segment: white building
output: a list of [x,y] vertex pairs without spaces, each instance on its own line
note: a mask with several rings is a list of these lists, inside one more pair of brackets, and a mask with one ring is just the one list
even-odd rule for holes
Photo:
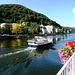
[[42,24],[41,26],[40,24],[41,31],[42,29],[42,34],[48,33],[49,34],[54,33],[58,33],[59,32],[59,28],[56,27],[52,25],[49,25],[45,26]]
[[0,24],[1,28],[5,26],[4,25],[7,23],[2,23]]
[[69,30],[67,30],[67,33],[69,33]]
[[41,23],[40,27],[42,31],[42,34],[45,34],[46,32],[46,27],[42,24]]
[[52,25],[49,25],[45,26],[48,34],[54,33],[53,32],[53,30],[54,26]]
[[72,30],[73,29],[70,29],[70,33]]
[[55,33],[58,33],[59,32],[59,28],[55,28]]
[[1,28],[4,27],[5,24],[8,24],[10,26],[10,30],[12,30],[12,24],[14,23],[2,23],[0,24]]

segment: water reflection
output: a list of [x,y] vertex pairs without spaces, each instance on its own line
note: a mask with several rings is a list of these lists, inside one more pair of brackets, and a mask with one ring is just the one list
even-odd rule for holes
[[63,37],[64,40],[66,38],[67,40],[68,35],[66,34],[64,34]]
[[[20,46],[27,46],[28,44],[27,43],[27,39],[29,38],[24,38],[20,39],[14,39],[4,40],[0,40],[0,48],[7,48],[11,47],[14,48]],[[49,40],[47,41],[54,43],[54,44],[57,43],[58,40],[59,42],[60,38],[54,38],[50,36],[45,37]]]
[[48,41],[53,43],[54,44],[55,44],[62,39],[60,38],[56,38],[58,37],[54,38],[53,36],[47,36],[46,39],[47,37]]
[[40,50],[34,50],[29,53],[33,56],[33,57],[28,60],[25,66],[26,69],[30,64],[32,61],[34,57],[42,58],[43,55],[47,55],[47,54],[49,50],[44,50],[38,51]]
[[[25,49],[22,50],[21,48],[22,52],[18,53],[17,52],[19,51],[16,50],[16,54],[13,54],[13,53],[10,55],[4,57],[4,56],[0,58],[0,73],[5,73],[7,74],[8,72],[9,71],[13,70],[13,71],[17,69],[22,65],[26,66],[25,67],[25,68],[29,68],[28,67],[35,57],[42,58],[43,55],[47,55],[48,51],[49,53],[49,49],[47,50],[35,50],[25,51]],[[14,67],[15,65],[15,69],[13,69]],[[4,63],[4,61],[5,61],[5,62]],[[6,72],[4,72],[4,71],[5,71]],[[9,70],[8,70],[8,69],[9,69]]]
[[0,48],[6,48],[11,47],[15,48],[13,47],[23,46],[27,46],[27,38],[24,38],[20,39],[11,39],[7,40],[9,39],[5,40],[0,40]]
[[47,50],[40,50],[42,51],[38,50],[34,51],[35,56],[37,56],[39,58],[43,57],[42,56],[47,54],[49,50],[50,49],[45,49]]
[[[32,57],[32,55],[30,54],[30,51],[25,51],[25,52],[22,52],[17,54],[13,54],[8,56],[5,56],[5,57],[0,58],[0,73],[2,73],[3,75],[4,71],[6,71],[5,73],[7,73],[7,71],[10,71],[11,72],[10,70],[13,70],[13,71],[18,68],[18,67],[21,66],[23,63],[25,63],[29,61],[30,57]],[[14,67],[16,68],[14,69]],[[16,51],[17,52],[17,51]],[[7,75],[7,74],[6,74]]]
[[30,58],[32,59],[29,59],[25,65],[25,68],[29,68],[28,67],[32,61],[34,57]]
[[[27,40],[31,38],[23,38],[21,39],[11,39],[7,40],[9,39],[5,40],[0,40],[0,48],[4,48],[13,47],[14,48],[20,46],[27,46],[28,44],[27,45]],[[70,34],[66,35],[68,34],[63,34],[65,35],[61,35],[61,37],[48,36],[45,37],[47,38],[49,42],[51,42],[55,44],[59,41],[60,41],[62,36],[63,39],[68,39],[66,38],[70,36]]]

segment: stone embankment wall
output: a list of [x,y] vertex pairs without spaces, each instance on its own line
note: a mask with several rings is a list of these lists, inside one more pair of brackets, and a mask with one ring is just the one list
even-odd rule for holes
[[0,40],[3,39],[12,39],[23,38],[30,37],[39,36],[43,36],[45,35],[35,34],[28,34],[30,35],[26,34],[24,35],[10,35],[4,36],[0,36]]

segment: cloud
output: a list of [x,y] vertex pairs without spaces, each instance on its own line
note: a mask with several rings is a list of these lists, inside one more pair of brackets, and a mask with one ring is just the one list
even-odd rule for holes
[[75,6],[73,9],[73,14],[75,14]]

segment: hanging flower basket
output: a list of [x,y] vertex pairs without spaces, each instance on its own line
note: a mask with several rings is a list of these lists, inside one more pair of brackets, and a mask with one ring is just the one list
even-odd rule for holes
[[66,43],[63,47],[59,48],[58,51],[60,53],[58,53],[61,61],[63,65],[64,64],[67,62],[67,61],[72,55],[75,51],[75,42],[73,41],[71,42]]

